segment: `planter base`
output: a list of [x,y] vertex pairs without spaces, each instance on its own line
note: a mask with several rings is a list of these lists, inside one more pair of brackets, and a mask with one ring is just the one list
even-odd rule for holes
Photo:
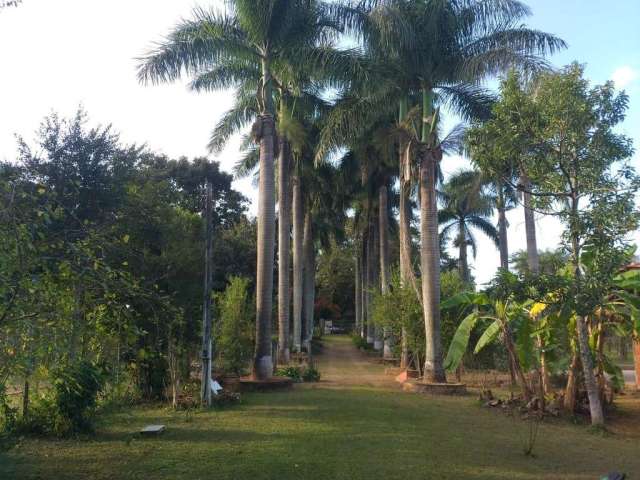
[[408,380],[403,383],[403,390],[408,392],[438,395],[465,395],[467,392],[465,383],[430,383],[412,380]]
[[404,383],[411,380],[412,379],[418,379],[418,373],[416,370],[412,370],[400,369],[400,371],[395,378],[395,381],[400,383]]
[[289,389],[292,387],[293,383],[291,379],[287,377],[272,377],[265,380],[256,380],[251,377],[241,377],[237,385],[240,392],[253,392],[257,391],[259,392],[283,390]]

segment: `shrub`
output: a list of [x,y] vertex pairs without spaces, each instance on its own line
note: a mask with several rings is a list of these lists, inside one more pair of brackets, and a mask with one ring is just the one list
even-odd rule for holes
[[131,371],[127,370],[123,370],[118,376],[117,381],[114,377],[104,385],[99,401],[98,406],[101,411],[106,410],[115,410],[124,407],[129,407],[139,403],[142,399],[141,393]]
[[321,376],[319,371],[314,367],[308,367],[303,371],[302,376],[302,380],[305,382],[317,382],[319,381]]
[[0,451],[6,450],[12,446],[12,437],[16,430],[17,424],[17,408],[12,407],[9,403],[4,385],[0,385]]
[[356,334],[352,336],[352,341],[356,348],[366,350],[370,348],[370,345],[367,343],[366,339],[357,334]]
[[287,377],[291,378],[294,382],[298,383],[302,382],[301,372],[299,367],[291,366],[286,367],[278,368],[275,374],[277,376]]
[[295,383],[308,382],[318,382],[321,376],[319,372],[316,368],[311,366],[305,367],[287,366],[289,367],[283,367],[278,369],[275,374],[277,376],[290,377]]
[[216,344],[218,359],[218,364],[224,372],[238,375],[242,374],[253,354],[253,330],[250,319],[253,318],[248,290],[249,280],[241,277],[232,277],[229,284],[224,292],[216,297],[219,321],[217,323]]
[[224,390],[216,395],[212,395],[212,406],[220,408],[220,407],[224,407],[238,403],[240,403],[240,394],[236,392],[232,392]]
[[47,394],[34,400],[31,404],[28,414],[18,421],[15,429],[15,433],[43,435],[51,435],[62,437],[77,433],[93,432],[93,419],[98,395],[103,385],[103,376],[101,370],[91,362],[81,361],[60,368],[52,372],[52,390]]
[[[53,381],[55,405],[62,419],[68,420],[69,433],[85,432],[93,430],[92,418],[97,402],[97,397],[103,386],[103,374],[97,366],[87,361],[81,361],[53,371]],[[56,431],[55,433],[59,434],[64,432]]]

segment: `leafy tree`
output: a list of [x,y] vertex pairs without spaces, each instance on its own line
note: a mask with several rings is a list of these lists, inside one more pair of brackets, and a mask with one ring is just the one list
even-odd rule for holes
[[216,296],[216,304],[218,312],[217,332],[215,344],[217,349],[218,365],[225,372],[240,375],[244,372],[250,361],[253,347],[251,299],[249,295],[249,279],[234,276],[230,278],[228,285],[224,292]]
[[602,406],[594,373],[588,333],[593,313],[601,298],[600,293],[626,258],[626,234],[636,228],[638,219],[634,198],[640,184],[628,160],[633,150],[629,139],[615,132],[615,128],[624,118],[629,100],[624,93],[616,94],[612,82],[592,88],[583,77],[583,67],[573,63],[561,72],[539,75],[535,81],[535,96],[522,89],[519,77],[513,73],[502,85],[502,101],[494,108],[494,118],[486,123],[502,154],[496,161],[509,157],[516,158],[531,183],[517,185],[520,190],[535,197],[535,208],[557,216],[564,223],[563,246],[568,253],[571,267],[571,287],[564,300],[576,315],[575,328],[583,375],[589,398],[592,423],[597,426],[604,422]]

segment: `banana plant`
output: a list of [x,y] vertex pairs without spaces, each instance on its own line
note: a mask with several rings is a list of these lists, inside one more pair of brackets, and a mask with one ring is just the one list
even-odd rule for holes
[[[532,389],[524,374],[522,365],[527,362],[532,356],[533,345],[531,341],[532,328],[526,305],[512,299],[500,300],[492,300],[484,293],[477,293],[465,292],[442,303],[441,308],[446,309],[463,306],[473,307],[473,311],[464,318],[458,327],[451,342],[444,364],[446,370],[451,371],[457,369],[464,355],[468,349],[472,332],[476,326],[481,325],[484,329],[474,348],[474,354],[477,354],[489,345],[499,340],[503,342],[508,354],[509,360],[520,384],[525,401],[530,400]],[[513,327],[518,328],[518,336],[516,341],[513,334]]]

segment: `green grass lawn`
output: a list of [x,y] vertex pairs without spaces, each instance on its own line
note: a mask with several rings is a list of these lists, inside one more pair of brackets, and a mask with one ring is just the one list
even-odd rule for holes
[[[527,423],[507,417],[500,412],[481,408],[474,398],[428,397],[391,390],[356,387],[337,388],[320,383],[313,387],[300,386],[291,391],[245,395],[241,405],[226,410],[195,413],[191,417],[162,408],[138,408],[126,413],[111,414],[102,418],[98,434],[90,439],[57,441],[51,440],[23,440],[19,446],[0,456],[0,479],[296,479],[519,479],[566,478],[595,479],[612,470],[625,471],[632,478],[640,478],[640,442],[637,438],[589,433],[587,428],[559,421],[541,425],[534,458],[526,457],[522,450],[528,433]],[[136,438],[131,434],[147,423],[167,424],[167,432],[156,438]]]

